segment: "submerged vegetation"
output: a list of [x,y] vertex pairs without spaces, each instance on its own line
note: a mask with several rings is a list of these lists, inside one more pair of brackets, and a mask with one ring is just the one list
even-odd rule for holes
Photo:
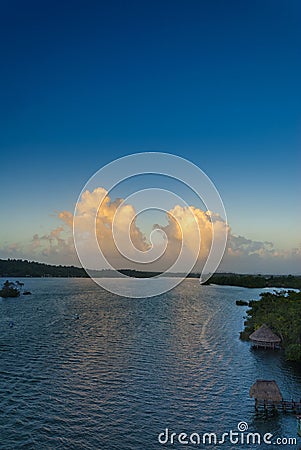
[[244,331],[240,335],[241,339],[247,340],[252,332],[265,323],[280,337],[282,341],[281,345],[284,349],[286,358],[292,361],[301,361],[301,292],[289,291],[281,291],[283,292],[265,293],[260,294],[260,300],[249,302],[250,309],[247,312],[247,318]]

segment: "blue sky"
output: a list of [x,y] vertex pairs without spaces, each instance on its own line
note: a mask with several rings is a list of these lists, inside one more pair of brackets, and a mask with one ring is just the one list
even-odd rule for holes
[[300,245],[300,198],[301,6],[299,1],[180,1],[40,2],[2,1],[0,22],[1,56],[0,86],[1,210],[5,212],[1,221],[1,244],[30,239],[34,233],[43,234],[57,225],[55,211],[72,210],[79,193],[87,180],[96,170],[118,157],[141,151],[163,151],[187,158],[199,166],[215,183],[223,199],[233,234],[260,241],[271,240],[276,248],[289,249]]

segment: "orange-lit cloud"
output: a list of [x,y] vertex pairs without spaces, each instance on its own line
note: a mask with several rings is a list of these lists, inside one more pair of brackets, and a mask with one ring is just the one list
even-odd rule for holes
[[[118,268],[132,268],[148,270],[165,270],[173,264],[181,251],[184,258],[197,254],[197,261],[194,270],[201,270],[211,248],[213,232],[215,239],[220,240],[226,230],[228,234],[228,241],[225,254],[219,270],[241,272],[282,273],[300,271],[301,253],[301,248],[284,251],[275,249],[271,242],[254,241],[241,236],[235,236],[225,222],[217,215],[209,211],[204,211],[193,206],[184,206],[176,205],[167,212],[167,225],[154,224],[153,228],[162,232],[163,238],[153,245],[158,247],[158,251],[164,247],[164,254],[153,263],[141,265],[131,262],[131,257],[135,255],[135,250],[148,254],[152,248],[149,236],[145,236],[136,223],[136,212],[133,205],[123,203],[122,199],[111,200],[104,188],[98,188],[91,192],[84,192],[77,206],[77,213],[75,217],[70,211],[62,211],[57,214],[61,224],[49,233],[42,235],[35,234],[30,242],[5,244],[0,247],[2,258],[9,257],[33,259],[56,264],[78,264],[72,234],[73,224],[76,223],[77,230],[82,233],[94,232],[96,219],[96,234],[99,245],[103,253],[113,267]],[[113,223],[116,235],[127,258],[122,255],[116,246],[112,231]],[[198,232],[200,233],[200,247],[197,246]]]

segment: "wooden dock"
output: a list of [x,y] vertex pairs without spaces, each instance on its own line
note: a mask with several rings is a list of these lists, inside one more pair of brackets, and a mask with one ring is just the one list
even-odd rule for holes
[[301,413],[301,398],[299,401],[291,400],[282,400],[279,402],[264,401],[260,401],[255,399],[255,408],[257,412],[260,408],[262,408],[267,411],[272,409],[276,410],[280,409],[284,412],[292,412],[297,414]]
[[281,405],[280,405],[284,411],[292,411],[298,413],[300,413],[301,411],[301,398],[300,401],[293,401],[295,400],[288,401],[282,400]]
[[267,411],[268,410],[275,410],[282,409],[283,412],[290,411],[297,414],[301,414],[301,398],[299,401],[291,400],[284,400],[277,384],[274,380],[258,380],[250,387],[250,397],[253,397],[255,400],[255,408],[257,412],[261,408]]

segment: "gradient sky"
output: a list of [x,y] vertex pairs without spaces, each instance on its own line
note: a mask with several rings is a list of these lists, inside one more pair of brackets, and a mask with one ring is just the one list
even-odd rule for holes
[[1,244],[27,241],[36,233],[43,234],[57,226],[56,211],[72,210],[83,185],[96,170],[116,158],[136,152],[163,151],[187,158],[199,166],[215,182],[224,202],[232,232],[253,240],[272,241],[276,248],[288,250],[300,246],[300,207],[301,3],[297,0],[285,1],[193,1],[50,1],[12,1],[1,2],[0,26],[1,58],[0,85],[1,213]]

